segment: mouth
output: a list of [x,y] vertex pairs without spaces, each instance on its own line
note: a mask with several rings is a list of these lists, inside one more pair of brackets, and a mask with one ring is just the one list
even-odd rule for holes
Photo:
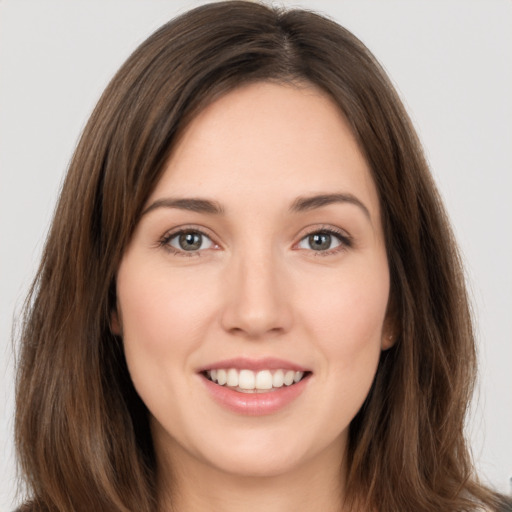
[[261,359],[242,358],[219,361],[197,370],[209,396],[222,408],[238,415],[259,416],[275,414],[300,402],[300,397],[307,394],[306,389],[310,387],[312,372],[307,368],[286,360],[269,357]]
[[218,368],[205,370],[201,372],[204,377],[210,381],[220,386],[242,393],[266,393],[278,391],[282,388],[292,387],[307,378],[312,373],[309,371],[300,371],[281,368],[273,369],[263,369],[256,371],[248,369],[224,368]]

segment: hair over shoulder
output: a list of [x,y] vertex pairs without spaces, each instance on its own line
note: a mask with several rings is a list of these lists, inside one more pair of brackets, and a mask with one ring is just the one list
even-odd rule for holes
[[411,122],[387,76],[366,47],[348,31],[325,17],[304,10],[272,8],[252,2],[234,1],[203,5],[163,25],[129,57],[105,90],[87,124],[71,162],[45,246],[41,264],[26,303],[18,365],[15,430],[20,468],[28,487],[31,504],[22,510],[53,512],[71,511],[148,512],[156,510],[155,458],[146,409],[130,381],[120,338],[111,333],[110,317],[116,306],[116,272],[146,201],[158,181],[175,143],[188,123],[203,107],[235,88],[255,81],[313,84],[331,97],[343,112],[370,167],[379,194],[391,280],[390,309],[396,323],[397,343],[382,354],[371,392],[350,427],[348,451],[347,504],[357,510],[433,512],[442,511],[498,510],[502,499],[477,481],[464,436],[464,419],[472,393],[475,374],[475,344],[462,266],[449,224]]

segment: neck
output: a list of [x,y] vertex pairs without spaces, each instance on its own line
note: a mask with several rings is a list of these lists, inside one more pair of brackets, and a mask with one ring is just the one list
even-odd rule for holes
[[175,456],[173,465],[159,464],[158,482],[160,493],[160,502],[159,511],[164,512],[201,512],[212,510],[219,512],[254,512],[258,511],[273,512],[308,512],[312,510],[321,510],[325,512],[342,512],[344,468],[340,466],[340,454],[331,447],[292,471],[272,476],[254,476],[229,473],[201,462],[190,456]]

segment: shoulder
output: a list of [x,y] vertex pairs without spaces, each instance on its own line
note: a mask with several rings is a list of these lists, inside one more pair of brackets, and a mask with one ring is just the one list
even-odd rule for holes
[[512,497],[505,495],[500,494],[496,494],[496,505],[490,508],[486,507],[480,507],[474,512],[512,512]]
[[506,497],[508,496],[498,495],[499,496],[495,506],[489,508],[486,506],[480,506],[473,512],[512,512],[512,498]]
[[[493,512],[505,512],[512,512],[512,497],[511,497],[500,495],[499,499],[500,503],[500,505],[495,509],[493,509]],[[482,512],[488,512],[488,509],[486,509]],[[489,512],[491,512],[490,510],[489,508]]]
[[21,505],[16,509],[12,512],[37,512],[37,511],[33,504],[29,502]]
[[502,506],[499,510],[499,512],[512,512],[512,497],[511,499],[504,502]]

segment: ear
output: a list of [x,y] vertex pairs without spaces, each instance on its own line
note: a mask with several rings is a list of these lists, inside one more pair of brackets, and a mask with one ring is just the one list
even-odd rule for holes
[[388,309],[386,313],[386,317],[383,324],[381,344],[381,350],[387,350],[393,347],[396,342],[398,338],[400,333],[399,324],[397,320],[396,309],[392,304],[388,304]]
[[385,331],[383,331],[381,345],[381,350],[384,351],[389,349],[393,347],[397,340],[397,336],[394,332],[390,333]]
[[122,336],[122,331],[120,319],[117,310],[113,310],[111,311],[110,320],[110,329],[113,335]]

